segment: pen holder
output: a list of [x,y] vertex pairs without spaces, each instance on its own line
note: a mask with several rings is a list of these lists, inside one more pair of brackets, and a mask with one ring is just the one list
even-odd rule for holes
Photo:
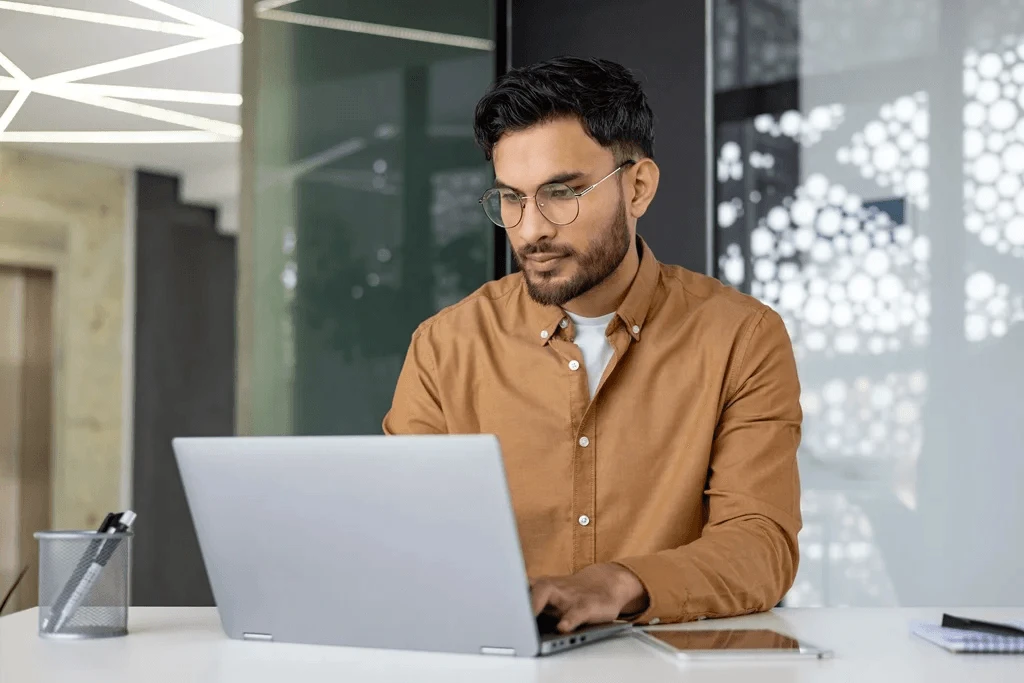
[[103,638],[127,635],[132,532],[102,534],[91,531],[64,531],[60,532],[38,532],[34,534],[39,543],[39,636],[49,638]]

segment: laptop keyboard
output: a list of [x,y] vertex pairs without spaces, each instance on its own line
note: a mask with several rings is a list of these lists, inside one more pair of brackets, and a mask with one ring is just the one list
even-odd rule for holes
[[541,613],[536,619],[538,631],[541,636],[550,635],[555,635],[559,634],[557,627],[561,617],[559,617],[545,613]]

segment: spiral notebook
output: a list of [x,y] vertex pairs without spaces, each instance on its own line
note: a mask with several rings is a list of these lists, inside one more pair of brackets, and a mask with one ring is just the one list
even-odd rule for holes
[[[911,632],[915,635],[955,653],[987,653],[1024,654],[1024,636],[999,635],[944,627],[931,623],[916,621],[911,623]],[[1024,628],[1024,621],[1007,622],[1013,626]]]

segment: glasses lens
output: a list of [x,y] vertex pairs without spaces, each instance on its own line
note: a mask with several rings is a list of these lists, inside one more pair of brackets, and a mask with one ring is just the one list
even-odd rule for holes
[[519,196],[514,192],[509,190],[491,189],[484,194],[481,200],[485,212],[492,222],[501,227],[507,228],[517,226],[522,217],[522,205]]
[[577,218],[579,211],[579,201],[574,191],[569,187],[563,184],[554,184],[544,186],[537,191],[537,204],[541,212],[548,220],[557,225],[565,225],[571,223]]

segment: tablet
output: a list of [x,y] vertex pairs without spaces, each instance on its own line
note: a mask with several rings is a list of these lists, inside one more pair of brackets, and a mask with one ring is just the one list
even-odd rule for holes
[[771,630],[761,629],[680,630],[659,629],[638,629],[637,634],[644,640],[666,652],[685,659],[712,659],[806,657],[819,659],[830,657],[832,653],[795,638]]

